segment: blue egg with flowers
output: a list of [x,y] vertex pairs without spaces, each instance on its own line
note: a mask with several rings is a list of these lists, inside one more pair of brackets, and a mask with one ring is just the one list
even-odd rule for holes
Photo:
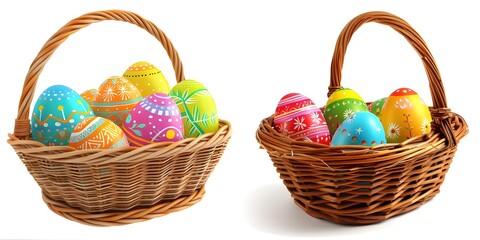
[[371,147],[387,143],[384,129],[378,117],[374,114],[368,111],[361,111],[353,114],[346,118],[336,130],[332,138],[331,142],[331,146],[352,145],[356,145],[369,146]]

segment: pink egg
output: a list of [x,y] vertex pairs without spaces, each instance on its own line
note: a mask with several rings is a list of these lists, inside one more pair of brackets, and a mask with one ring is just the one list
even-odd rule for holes
[[276,131],[296,140],[305,140],[329,145],[331,139],[329,130],[323,115],[319,107],[309,98],[299,93],[291,93],[284,96],[278,103],[274,117],[274,126]]
[[129,113],[122,127],[131,146],[141,146],[156,142],[173,142],[183,139],[183,135],[184,127],[180,112],[176,104],[168,95],[161,93],[155,93],[146,97],[136,104],[136,105]]

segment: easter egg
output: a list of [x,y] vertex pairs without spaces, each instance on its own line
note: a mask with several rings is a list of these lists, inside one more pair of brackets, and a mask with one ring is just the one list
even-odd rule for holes
[[219,120],[218,119],[216,105],[209,91],[204,86],[204,85],[194,80],[184,80],[175,85],[168,94],[174,101],[177,105],[181,113],[185,129],[184,130],[185,137],[197,137],[205,133],[216,132],[218,129]]
[[380,113],[384,105],[385,101],[388,98],[382,98],[373,102],[368,105],[369,111],[373,113],[378,117],[380,116]]
[[332,93],[328,99],[324,111],[324,116],[331,134],[332,135],[334,134],[338,126],[347,118],[353,114],[357,112],[364,111],[368,111],[368,107],[361,96],[353,90],[348,88],[340,88]]
[[127,79],[135,85],[144,97],[154,93],[163,93],[168,94],[170,87],[168,82],[163,73],[156,67],[152,64],[147,62],[138,62],[133,64],[124,72],[123,77]]
[[319,107],[309,98],[299,93],[290,93],[281,98],[276,108],[274,116],[274,127],[276,131],[289,137],[296,140],[303,140],[320,143],[328,145],[330,144],[330,133],[322,113]]
[[97,90],[95,89],[91,89],[87,90],[80,94],[80,95],[85,101],[91,105],[92,102],[95,97],[96,93],[97,95]]
[[122,129],[117,125],[110,120],[105,118],[96,116],[92,116],[81,121],[76,125],[70,137],[68,145],[77,149],[108,149],[129,146],[128,141]]
[[399,88],[392,93],[386,100],[383,108],[380,114],[380,118],[386,133],[387,141],[391,143],[399,143],[415,136],[427,134],[431,131],[431,120],[432,122],[431,114],[428,107],[421,98],[414,90],[407,88]]
[[86,118],[93,116],[93,112],[91,109],[89,104],[77,93],[68,87],[63,85],[53,85],[41,93],[36,102],[32,111],[31,124],[32,136],[35,141],[38,141],[46,145],[51,145],[64,146],[68,145],[68,141],[73,130],[80,121]]
[[331,146],[352,145],[374,146],[387,143],[384,129],[378,117],[372,113],[367,111],[363,111],[361,112],[357,112],[346,118],[342,123],[337,129],[332,138],[331,142]]
[[138,103],[129,113],[122,127],[131,146],[141,146],[156,142],[173,142],[183,139],[183,134],[184,128],[181,114],[176,104],[168,95],[161,93],[155,93],[148,96]]
[[103,82],[99,87],[97,93],[92,101],[91,106],[96,116],[104,117],[112,121],[117,125],[121,126],[128,114],[143,97],[137,88],[125,78],[117,76],[112,76]]

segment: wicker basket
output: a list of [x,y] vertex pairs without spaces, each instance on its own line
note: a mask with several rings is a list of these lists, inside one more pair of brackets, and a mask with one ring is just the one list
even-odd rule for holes
[[340,87],[341,71],[347,46],[354,32],[362,25],[369,22],[377,22],[391,27],[406,38],[419,55],[425,67],[429,82],[433,104],[430,108],[433,120],[431,134],[419,136],[398,144],[388,144],[375,147],[351,147],[344,146],[332,147],[316,143],[293,140],[276,132],[273,127],[273,115],[262,120],[256,132],[256,138],[262,148],[267,151],[283,182],[298,206],[311,216],[337,223],[357,225],[375,223],[415,209],[434,197],[438,192],[452,161],[460,139],[468,133],[468,127],[464,119],[448,109],[444,89],[437,66],[423,39],[409,24],[397,16],[384,12],[367,12],[356,17],[348,23],[338,37],[331,65],[331,78],[328,96]]
[[84,224],[103,226],[122,225],[146,220],[184,209],[200,201],[205,194],[204,185],[221,157],[231,136],[231,127],[229,121],[219,120],[219,131],[202,135],[196,138],[189,138],[172,143],[157,143],[144,146],[104,150],[76,150],[67,146],[47,146],[32,140],[29,117],[29,112],[37,80],[46,63],[57,48],[72,34],[92,23],[108,20],[116,20],[134,24],[150,33],[163,45],[173,65],[177,83],[184,79],[183,67],[176,50],[163,32],[152,23],[131,12],[115,10],[88,13],[73,20],[64,26],[48,40],[34,60],[26,77],[19,105],[18,113],[13,134],[9,134],[8,142],[14,149],[42,190],[43,199],[51,210],[64,217]]

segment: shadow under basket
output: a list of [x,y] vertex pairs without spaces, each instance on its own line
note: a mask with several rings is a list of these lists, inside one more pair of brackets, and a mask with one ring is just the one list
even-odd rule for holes
[[256,138],[261,148],[266,150],[283,182],[293,198],[295,203],[311,216],[340,224],[359,225],[377,223],[419,207],[437,194],[444,180],[460,141],[468,132],[468,127],[464,119],[459,115],[450,111],[447,107],[444,88],[434,59],[420,35],[407,23],[398,17],[386,12],[367,12],[356,17],[345,26],[337,41],[331,67],[331,78],[328,96],[341,87],[341,71],[347,46],[354,32],[364,23],[375,22],[388,25],[401,34],[410,42],[422,59],[429,79],[433,105],[430,109],[432,116],[432,131],[428,134],[415,137],[398,144],[390,143],[373,147],[359,146],[339,146],[333,147],[317,143],[293,140],[277,132],[273,126],[273,115],[262,120],[256,132]]
[[9,134],[8,142],[14,149],[19,157],[42,190],[43,199],[50,209],[61,216],[80,223],[96,226],[108,226],[121,225],[144,221],[190,207],[201,200],[205,193],[205,184],[221,157],[231,136],[231,127],[228,121],[219,119],[219,128],[216,132],[204,134],[195,138],[188,138],[175,142],[162,142],[139,147],[128,147],[113,149],[93,149],[77,150],[68,146],[47,146],[32,139],[30,125],[29,112],[36,83],[40,72],[57,47],[71,34],[92,23],[108,20],[116,20],[134,24],[144,29],[156,38],[162,44],[171,60],[176,76],[177,83],[184,80],[183,66],[174,47],[164,33],[153,24],[134,13],[118,10],[108,10],[89,13],[72,20],[49,39],[33,62],[27,75],[19,105],[18,115],[15,124],[14,134]]

